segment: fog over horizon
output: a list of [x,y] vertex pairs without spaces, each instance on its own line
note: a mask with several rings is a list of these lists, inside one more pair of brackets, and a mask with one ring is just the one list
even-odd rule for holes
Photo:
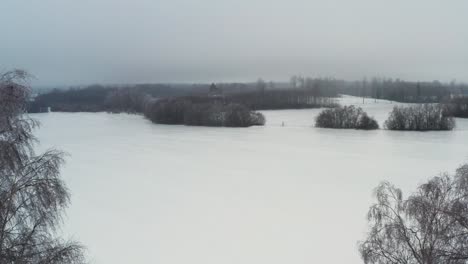
[[239,0],[235,1],[217,0],[84,0],[80,1],[58,0],[24,1],[4,0],[0,3],[0,23],[2,27],[0,46],[0,71],[16,68],[25,69],[37,77],[33,85],[77,85],[95,83],[193,82],[252,81],[260,77],[268,80],[285,81],[293,74],[339,78],[351,80],[366,77],[386,77],[430,81],[435,80],[468,82],[468,28],[466,24],[468,2],[461,0],[446,1],[426,0],[403,1],[361,0],[352,1],[324,0],[297,0],[285,1],[263,0]]

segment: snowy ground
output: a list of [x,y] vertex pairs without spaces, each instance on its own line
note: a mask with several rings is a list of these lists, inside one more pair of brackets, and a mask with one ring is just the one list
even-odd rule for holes
[[[278,111],[263,111],[267,119],[267,126],[247,128],[217,128],[155,125],[137,115],[80,113],[76,114],[56,113],[33,115],[43,123],[38,133],[42,148],[55,146],[71,154],[63,173],[72,193],[72,206],[68,209],[65,231],[87,246],[93,263],[106,264],[149,263],[178,264],[241,264],[361,263],[356,242],[364,237],[367,209],[371,205],[373,188],[382,180],[388,180],[408,191],[427,178],[445,171],[451,172],[464,161],[468,161],[468,120],[457,120],[457,129],[450,132],[415,132],[336,130],[313,128],[314,118],[320,110],[283,110]],[[394,103],[366,99],[364,105],[361,98],[345,97],[339,100],[344,104],[356,104],[362,107],[382,125]]]

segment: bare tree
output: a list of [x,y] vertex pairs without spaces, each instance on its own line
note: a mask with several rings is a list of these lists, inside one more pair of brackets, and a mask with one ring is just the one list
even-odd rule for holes
[[63,162],[63,153],[56,150],[50,150],[40,155],[34,154],[33,145],[36,140],[31,131],[39,124],[25,115],[25,109],[30,93],[27,83],[28,74],[24,71],[16,70],[0,75],[0,263],[8,264],[13,263],[17,264],[30,263],[38,264],[85,263],[85,259],[82,246],[73,242],[66,241],[57,236],[57,229],[61,221],[62,213],[69,203],[69,193],[59,174],[60,166]]
[[267,87],[267,84],[263,79],[259,78],[256,83],[256,88],[259,93],[263,95],[264,95],[265,91]]
[[275,83],[273,81],[269,81],[268,85],[268,89],[272,90],[275,89]]
[[296,89],[297,87],[298,77],[295,75],[293,75],[290,79],[291,88]]
[[360,252],[365,263],[422,264],[432,264],[439,263],[458,264],[467,263],[468,259],[468,164],[459,168],[453,177],[446,174],[430,179],[427,183],[420,185],[415,193],[406,199],[403,198],[402,191],[389,183],[382,183],[376,190],[377,203],[371,207],[368,216],[370,223],[370,231],[366,240],[360,244]]

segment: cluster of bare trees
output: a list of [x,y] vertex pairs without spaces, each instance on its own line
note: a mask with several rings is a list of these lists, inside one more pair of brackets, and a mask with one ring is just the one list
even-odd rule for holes
[[63,162],[63,155],[60,151],[52,150],[36,155],[33,149],[34,137],[32,133],[37,123],[25,115],[26,103],[30,95],[30,91],[26,82],[27,74],[23,71],[18,70],[0,74],[0,263],[11,264],[29,263],[38,264],[72,264],[85,263],[85,259],[82,246],[74,242],[64,240],[57,235],[56,230],[61,221],[62,212],[68,206],[70,199],[68,191],[59,174],[60,167]]
[[233,103],[222,99],[202,97],[179,97],[177,98],[172,98],[153,100],[147,103],[144,110],[144,114],[147,118],[156,123],[167,124],[179,124],[204,126],[247,127],[257,125],[264,125],[265,119],[262,114],[252,111],[244,105]]
[[413,106],[401,107],[395,106],[389,115],[389,116],[384,125],[386,129],[393,130],[406,130],[417,131],[440,130],[452,130],[455,126],[455,119],[450,114],[446,107],[438,104],[422,104]]
[[340,106],[335,108],[323,110],[316,118],[315,127],[328,128],[353,129],[371,130],[380,128],[377,122],[374,118],[368,116],[367,113],[362,110],[362,108],[353,106],[346,106],[342,107]]
[[[452,113],[445,105],[435,104],[419,104],[417,105],[403,107],[395,106],[390,113],[388,118],[384,124],[385,129],[392,130],[422,131],[437,130],[452,130],[455,126],[455,120],[451,114]],[[323,110],[316,118],[315,126],[325,128],[343,128],[366,129],[378,129],[379,125],[375,119],[367,115],[360,107],[350,106],[339,107]]]
[[459,168],[453,176],[445,174],[431,179],[418,187],[417,191],[405,199],[401,190],[387,182],[382,183],[375,191],[377,201],[370,209],[368,215],[370,230],[365,241],[361,242],[359,248],[362,257],[365,263],[372,264],[433,264],[437,263],[464,264],[468,262],[468,164]]

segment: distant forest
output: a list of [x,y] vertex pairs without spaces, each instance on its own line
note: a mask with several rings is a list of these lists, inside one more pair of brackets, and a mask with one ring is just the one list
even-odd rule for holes
[[85,87],[65,89],[56,89],[37,95],[27,108],[30,113],[41,112],[50,107],[51,111],[72,112],[96,112],[105,111],[118,112],[135,111],[135,109],[122,109],[116,102],[112,102],[115,94],[124,91],[129,91],[133,97],[146,96],[157,99],[180,97],[202,97],[217,98],[223,102],[241,104],[253,110],[278,109],[314,108],[323,107],[333,107],[337,105],[332,98],[337,97],[340,91],[334,80],[324,79],[315,79],[312,87],[303,87],[299,86],[292,88],[286,83],[268,83],[260,79],[254,83],[232,83],[210,84],[179,85],[151,84],[123,86],[111,86],[93,85]]
[[256,82],[250,83],[189,84],[145,84],[121,86],[109,86],[95,85],[61,90],[57,89],[37,95],[28,107],[28,112],[43,112],[50,108],[52,111],[73,112],[98,112],[102,111],[119,112],[144,112],[143,105],[141,98],[156,100],[183,97],[190,101],[189,97],[199,97],[216,98],[216,104],[234,104],[244,106],[251,110],[312,108],[337,106],[334,99],[340,94],[351,95],[366,98],[384,99],[401,102],[414,103],[444,103],[448,104],[454,115],[460,117],[468,117],[468,85],[454,82],[444,83],[438,81],[428,82],[413,82],[396,79],[385,79],[373,78],[369,80],[365,79],[358,81],[348,81],[329,78],[312,78],[297,76],[292,76],[289,82],[281,83],[267,82],[261,79]]
[[454,82],[448,83],[442,83],[438,81],[428,82],[414,82],[404,81],[397,79],[384,79],[372,78],[374,79],[351,82],[347,82],[346,88],[341,89],[342,93],[356,96],[390,100],[399,102],[414,103],[428,103],[443,102],[453,97],[464,96],[468,96],[468,84],[458,84]]

